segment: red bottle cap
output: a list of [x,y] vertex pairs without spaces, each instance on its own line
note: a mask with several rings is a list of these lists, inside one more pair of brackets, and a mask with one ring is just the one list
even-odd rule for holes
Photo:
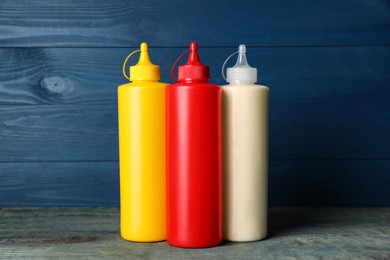
[[188,60],[186,64],[178,67],[178,81],[183,81],[187,80],[196,81],[208,81],[210,77],[209,68],[208,66],[201,64],[199,59],[197,49],[198,51],[198,47],[196,42],[191,42],[190,47],[190,52]]

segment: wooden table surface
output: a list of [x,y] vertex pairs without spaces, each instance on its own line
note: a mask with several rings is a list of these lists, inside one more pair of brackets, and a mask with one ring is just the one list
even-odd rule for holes
[[0,210],[0,258],[4,259],[19,258],[60,258],[105,259],[109,258],[132,259],[189,259],[193,258],[212,259],[266,259],[279,258],[300,259],[304,258],[313,259],[323,258],[342,259],[390,259],[390,208],[271,208],[269,214],[269,236],[266,240],[248,243],[231,243],[225,242],[221,246],[207,249],[182,249],[169,246],[166,242],[152,243],[134,243],[122,240],[119,234],[119,210],[115,208],[88,208],[48,207],[46,208],[4,208]]

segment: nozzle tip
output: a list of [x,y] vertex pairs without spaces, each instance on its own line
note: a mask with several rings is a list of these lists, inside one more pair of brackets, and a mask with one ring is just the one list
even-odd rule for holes
[[190,47],[190,51],[192,52],[196,52],[198,47],[197,43],[195,42],[191,42]]
[[147,43],[143,42],[142,44],[141,42],[140,49],[142,51],[148,51],[148,47]]
[[243,44],[239,45],[239,46],[238,50],[240,54],[245,54],[246,52],[246,46]]

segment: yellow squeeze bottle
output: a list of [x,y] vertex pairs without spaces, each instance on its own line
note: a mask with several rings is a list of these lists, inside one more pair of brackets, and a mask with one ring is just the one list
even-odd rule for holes
[[[120,179],[120,226],[122,239],[138,242],[152,242],[166,240],[166,157],[165,126],[165,90],[167,83],[160,82],[160,67],[152,63],[149,58],[147,43],[142,43],[139,50],[133,52],[126,59],[123,65],[123,75],[132,82],[118,86],[118,104]],[[134,66],[130,66],[130,78],[126,74],[126,62],[135,52],[140,52],[139,62]]]

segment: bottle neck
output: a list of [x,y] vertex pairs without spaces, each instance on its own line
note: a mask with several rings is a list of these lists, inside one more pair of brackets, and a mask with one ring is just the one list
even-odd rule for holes
[[179,83],[200,83],[207,84],[208,82],[208,80],[197,80],[190,79],[186,80],[180,80]]
[[242,80],[236,81],[233,80],[229,82],[229,85],[255,85],[256,83],[257,82],[251,81],[244,81]]
[[135,83],[151,83],[160,82],[157,80],[133,80],[130,82]]

